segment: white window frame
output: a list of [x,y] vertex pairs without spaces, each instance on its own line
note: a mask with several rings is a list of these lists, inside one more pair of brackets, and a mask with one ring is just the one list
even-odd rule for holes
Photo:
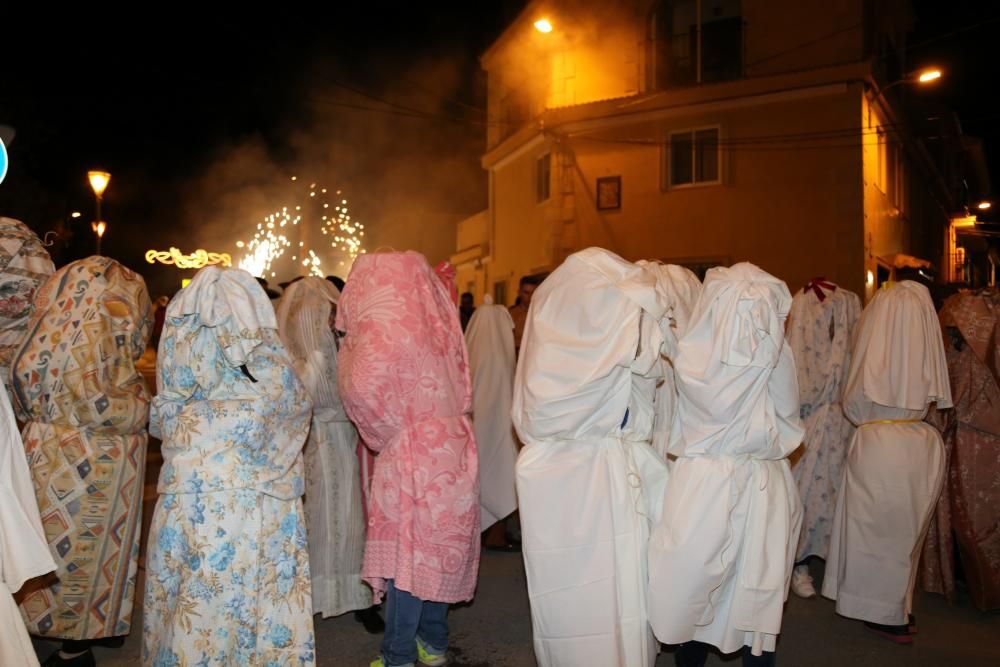
[[[722,145],[723,141],[723,133],[721,124],[685,128],[671,129],[666,132],[666,142],[662,152],[661,173],[665,176],[660,188],[665,191],[701,187],[709,187],[723,184],[723,174],[724,170]],[[717,143],[717,174],[715,180],[707,181],[694,181],[697,168],[697,144],[695,138],[696,133],[705,130],[716,130],[718,136]],[[672,184],[672,166],[673,136],[680,134],[690,134],[692,147],[692,183]]]

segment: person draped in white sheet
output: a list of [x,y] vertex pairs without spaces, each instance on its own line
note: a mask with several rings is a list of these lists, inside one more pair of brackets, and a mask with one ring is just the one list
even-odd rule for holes
[[654,395],[663,371],[661,351],[665,334],[670,336],[665,317],[669,306],[651,270],[625,261],[606,250],[592,248],[573,254],[535,290],[526,322],[515,381],[512,415],[520,439],[525,443],[517,462],[517,486],[536,658],[540,667],[652,667],[658,650],[646,619],[646,543],[667,479],[667,466],[650,445],[655,416]]
[[837,502],[828,561],[822,590],[823,596],[836,600],[838,614],[864,621],[869,630],[898,643],[912,643],[911,609],[918,559],[929,522],[943,482],[945,455],[939,431],[923,422],[931,402],[943,409],[953,406],[939,321],[927,288],[913,281],[904,281],[879,291],[861,315],[843,402],[846,415],[858,428],[851,442]]
[[678,663],[684,665],[704,664],[709,643],[728,653],[749,645],[744,662],[767,664],[772,661],[801,521],[801,506],[786,458],[803,440],[794,362],[782,332],[792,299],[784,283],[751,264],[743,263],[710,270],[673,364],[678,386],[677,412],[669,452],[677,457],[663,503],[662,515],[649,542],[649,619],[656,637],[665,644],[679,644]]
[[355,450],[358,436],[341,403],[337,386],[337,347],[331,326],[341,292],[329,281],[311,275],[288,285],[278,305],[277,320],[280,336],[293,361],[295,370],[313,401],[313,415],[308,439],[304,450],[305,494],[304,506],[312,583],[313,612],[322,614],[324,618],[372,607],[372,591],[361,577],[364,548],[365,529],[361,500],[361,482]]
[[0,581],[4,589],[0,594],[0,665],[38,667],[39,663],[23,620],[13,597],[29,579],[47,574],[56,570],[56,565],[50,553],[43,529],[32,480],[25,456],[23,445],[5,387],[6,383],[0,380]]
[[508,550],[504,520],[516,510],[515,469],[518,451],[511,420],[515,358],[513,329],[514,324],[506,306],[494,305],[488,295],[485,302],[472,315],[465,333],[468,349],[473,398],[473,423],[479,452],[481,528],[486,536],[485,547]]

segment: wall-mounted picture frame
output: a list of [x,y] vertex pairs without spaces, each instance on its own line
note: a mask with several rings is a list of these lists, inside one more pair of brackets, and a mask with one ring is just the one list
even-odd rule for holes
[[621,207],[621,176],[598,177],[596,188],[596,200],[598,210],[619,210]]

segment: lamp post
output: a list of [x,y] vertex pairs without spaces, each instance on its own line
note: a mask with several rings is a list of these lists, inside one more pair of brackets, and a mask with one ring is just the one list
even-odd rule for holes
[[100,171],[88,171],[88,178],[96,198],[96,218],[92,225],[92,229],[97,236],[96,251],[97,256],[101,254],[101,244],[102,238],[107,226],[106,222],[102,221],[101,210],[102,196],[108,185],[111,177],[111,173]]
[[904,84],[909,84],[926,85],[934,83],[942,78],[942,73],[940,69],[934,68],[929,68],[912,73],[898,80],[891,83],[885,87],[880,89],[872,101],[873,106],[887,91],[897,86]]

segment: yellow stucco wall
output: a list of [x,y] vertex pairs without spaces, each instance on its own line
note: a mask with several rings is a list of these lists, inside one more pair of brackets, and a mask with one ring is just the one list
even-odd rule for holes
[[[661,186],[662,146],[618,143],[606,137],[569,139],[554,147],[552,198],[542,205],[535,202],[534,172],[536,159],[546,148],[529,151],[495,170],[495,242],[488,270],[489,281],[510,279],[509,295],[521,275],[556,266],[567,253],[590,246],[603,246],[629,259],[751,261],[788,282],[793,291],[814,276],[823,275],[861,293],[863,283],[862,164],[859,145],[839,140],[834,147],[814,148],[815,142],[745,148],[733,143],[723,146],[722,184],[662,190]],[[856,127],[861,87],[852,87],[841,94],[674,119],[645,127],[617,131],[617,135],[657,137],[672,130],[719,125],[723,143],[739,138]],[[622,205],[619,211],[597,211],[594,199],[597,177],[622,176]],[[570,165],[565,171],[555,166],[566,159]]]

